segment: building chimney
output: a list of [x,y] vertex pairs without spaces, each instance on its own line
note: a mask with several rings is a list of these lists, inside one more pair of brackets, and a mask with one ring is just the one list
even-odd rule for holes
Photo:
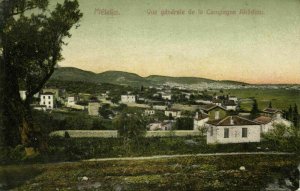
[[234,121],[231,115],[230,120],[230,125],[234,125]]

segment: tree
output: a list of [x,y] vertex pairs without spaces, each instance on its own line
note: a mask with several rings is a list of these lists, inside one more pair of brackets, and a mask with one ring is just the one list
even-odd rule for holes
[[256,99],[254,99],[253,102],[252,108],[250,114],[251,112],[251,118],[255,118],[259,115],[259,111],[258,106]]
[[114,124],[114,126],[118,131],[118,136],[123,137],[124,145],[125,145],[131,142],[132,140],[139,148],[139,142],[140,138],[144,137],[146,133],[146,120],[140,115],[129,115],[125,113],[121,113],[115,120],[113,124]]
[[110,109],[110,105],[108,104],[103,104],[105,105],[101,105],[103,106],[99,108],[99,113],[103,118],[108,119],[111,114],[113,114],[113,113]]
[[289,127],[279,123],[274,125],[274,129],[271,131],[263,135],[266,141],[270,141],[275,148],[280,150],[281,151],[290,152],[294,152],[299,153],[300,151],[300,146],[299,148],[300,143],[300,139],[299,134],[300,133],[299,129],[294,127],[294,126]]
[[268,108],[272,108],[272,102],[270,100]]
[[291,105],[290,104],[288,111],[288,120],[292,121],[293,117],[293,110]]
[[175,125],[175,129],[180,130],[193,130],[193,118],[188,117],[184,117],[182,118],[178,118],[176,121]]
[[[3,42],[0,47],[1,51],[1,57],[0,61],[3,68],[3,77],[6,82],[3,87],[3,99],[7,100],[3,105],[4,112],[3,116],[5,128],[3,131],[6,139],[5,144],[11,146],[21,143],[25,146],[27,154],[37,151],[47,151],[47,146],[39,129],[33,125],[33,118],[31,112],[30,104],[34,94],[38,93],[43,87],[53,73],[57,64],[62,58],[61,51],[67,37],[71,37],[69,31],[80,19],[82,15],[79,10],[79,5],[77,1],[65,0],[63,4],[57,4],[54,10],[48,10],[49,0],[4,0],[1,5],[4,9],[2,27],[0,29],[0,38]],[[26,99],[22,100],[19,94],[20,87],[26,89]],[[16,136],[20,137],[19,142],[10,142],[10,138]]]
[[299,115],[297,105],[296,103],[293,110],[293,123],[295,127],[299,127]]

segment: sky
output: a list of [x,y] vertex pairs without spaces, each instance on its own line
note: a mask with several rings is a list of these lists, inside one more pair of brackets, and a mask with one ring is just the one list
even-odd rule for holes
[[[300,83],[300,0],[175,0],[79,0],[80,8],[83,13],[83,17],[80,23],[80,27],[71,31],[72,37],[67,40],[68,44],[63,49],[64,60],[58,65],[75,67],[99,73],[104,71],[113,70],[132,72],[144,76],[155,75],[200,77],[218,80],[233,80],[251,83]],[[178,11],[178,15],[170,14],[161,14],[174,9]],[[252,10],[252,14],[240,14],[240,10]],[[112,9],[115,15],[107,14]]]

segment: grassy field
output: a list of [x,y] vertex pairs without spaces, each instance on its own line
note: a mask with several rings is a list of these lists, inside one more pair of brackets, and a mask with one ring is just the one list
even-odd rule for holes
[[[284,184],[284,179],[290,179],[293,185],[290,188],[295,191],[298,185],[297,177],[294,173],[299,161],[294,155],[288,155],[284,156],[278,155],[274,156],[268,155],[234,155],[232,156],[203,156],[181,157],[172,158],[125,161],[118,160],[114,161],[80,162],[69,163],[41,164],[17,166],[13,165],[9,166],[0,166],[0,184],[3,190],[7,189],[22,190],[123,190],[223,190],[250,190],[248,191],[262,190],[278,180],[279,184]],[[240,166],[244,166],[246,170],[240,170]]]
[[[293,105],[298,104],[296,105],[300,106],[300,91],[298,90],[293,90],[273,89],[236,89],[232,90],[224,90],[224,95],[228,94],[236,96],[240,98],[253,98],[257,99],[258,103],[259,109],[263,109],[267,107],[270,101],[272,102],[272,106],[275,108],[284,109],[288,109],[289,105],[295,106]],[[246,110],[250,110],[252,105],[251,101],[250,103],[245,103],[241,105],[242,108]]]

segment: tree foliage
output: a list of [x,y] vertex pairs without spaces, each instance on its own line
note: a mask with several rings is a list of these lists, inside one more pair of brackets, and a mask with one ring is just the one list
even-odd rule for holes
[[[4,11],[2,17],[0,32],[1,48],[1,58],[0,60],[5,82],[3,89],[4,94],[2,99],[10,100],[3,103],[4,113],[3,115],[5,128],[3,130],[6,140],[6,145],[14,146],[19,143],[9,142],[11,136],[20,137],[19,141],[27,147],[32,147],[38,145],[41,150],[43,139],[39,129],[34,127],[30,106],[33,95],[40,91],[44,85],[51,76],[57,64],[62,58],[61,51],[63,45],[66,45],[65,39],[71,37],[70,30],[82,17],[77,0],[66,0],[61,4],[57,4],[53,10],[48,10],[49,0],[3,0],[1,5]],[[26,90],[26,98],[24,101],[20,98],[19,91],[21,88]]]
[[264,135],[264,138],[268,141],[272,142],[274,146],[280,150],[281,150],[300,153],[300,133],[299,129],[294,126],[288,127],[283,124],[275,124],[273,130]]
[[176,120],[175,127],[176,130],[193,130],[193,118],[189,117],[182,117],[184,118],[179,118]]
[[251,112],[251,118],[256,118],[259,114],[260,110],[259,112],[257,101],[255,98],[253,101],[252,108],[250,114]]
[[114,123],[113,123],[115,127],[118,131],[118,135],[126,140],[130,140],[137,141],[138,143],[139,138],[145,136],[146,132],[146,120],[140,115],[130,115],[123,113],[121,113],[114,121]]

